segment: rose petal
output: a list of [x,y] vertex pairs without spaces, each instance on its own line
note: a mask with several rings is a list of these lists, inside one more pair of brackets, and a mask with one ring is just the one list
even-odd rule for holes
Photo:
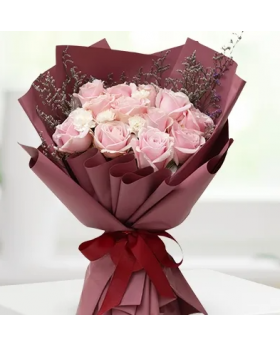
[[87,134],[75,137],[70,138],[63,146],[59,148],[59,151],[63,152],[72,153],[79,152],[83,152],[85,151],[91,146],[92,142],[92,135],[89,133],[87,133]]
[[202,136],[201,138],[201,141],[199,145],[195,148],[191,149],[189,148],[185,148],[179,147],[175,145],[174,148],[174,160],[176,164],[176,165],[183,164],[193,155],[197,153],[201,147],[205,144],[205,140]]
[[159,156],[160,158],[163,153],[164,153],[166,149],[166,145],[162,145],[162,146],[158,148],[148,147],[143,147],[141,151],[152,161],[156,160]]
[[177,121],[182,117],[184,112],[185,112],[191,108],[191,104],[189,104],[181,108],[175,110],[169,113],[169,116],[175,120],[177,120]]

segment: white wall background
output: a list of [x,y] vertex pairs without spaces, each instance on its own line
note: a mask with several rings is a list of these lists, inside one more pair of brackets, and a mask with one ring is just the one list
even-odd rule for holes
[[[280,193],[280,151],[278,142],[280,125],[279,88],[279,70],[280,56],[275,49],[280,43],[280,32],[245,32],[244,37],[236,49],[234,56],[239,65],[238,72],[248,83],[231,116],[231,134],[235,141],[223,168],[189,218],[182,226],[174,230],[174,234],[182,244],[185,254],[185,267],[213,268],[272,285],[280,285],[280,233],[279,229]],[[105,36],[112,48],[150,53],[181,44],[190,37],[217,50],[230,39],[231,31],[148,32],[133,32],[0,32],[0,120],[0,165],[2,169],[3,181],[2,185],[0,241],[0,283],[70,278],[83,275],[86,263],[76,250],[80,243],[97,235],[98,231],[84,228],[28,169],[28,157],[17,145],[17,141],[36,146],[39,142],[36,134],[17,102],[17,98],[25,92],[37,75],[53,65],[55,45],[66,44],[89,45]],[[170,252],[180,255],[173,246]]]

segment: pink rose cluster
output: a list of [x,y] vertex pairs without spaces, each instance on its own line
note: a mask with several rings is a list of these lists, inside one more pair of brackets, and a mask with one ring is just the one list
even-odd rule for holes
[[105,89],[103,82],[99,80],[95,80],[82,86],[77,94],[72,95],[80,101],[80,107],[71,112],[66,120],[56,128],[53,139],[60,151],[70,153],[83,152],[93,146],[99,149],[104,156],[111,159],[133,151],[139,168],[144,168],[151,165],[155,171],[164,168],[173,160],[177,166],[183,164],[205,144],[205,133],[208,128],[214,127],[214,123],[210,117],[202,113],[191,104],[188,97],[183,93],[157,88],[152,85],[121,84]]

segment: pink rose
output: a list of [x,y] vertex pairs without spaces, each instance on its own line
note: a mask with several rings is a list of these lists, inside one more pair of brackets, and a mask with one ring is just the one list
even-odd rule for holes
[[214,123],[212,119],[208,116],[204,114],[198,109],[192,107],[183,118],[180,122],[180,125],[184,128],[191,129],[205,133],[205,130],[209,127],[214,127]]
[[170,90],[164,89],[160,89],[160,90],[156,98],[156,107],[157,107],[166,112],[175,120],[180,121],[183,117],[184,113],[189,109],[191,108],[191,104],[188,97],[183,93],[182,92],[178,92],[176,93]]
[[96,97],[100,95],[104,92],[103,83],[102,81],[96,79],[92,82],[90,82],[82,86],[79,91],[79,94],[74,94],[74,96],[78,97],[83,105],[87,102]]
[[165,132],[173,123],[173,119],[169,117],[169,115],[165,112],[158,108],[149,108],[146,116],[147,126],[153,127],[154,128],[158,128],[160,131]]
[[103,123],[98,125],[95,129],[94,138],[94,144],[101,152],[105,157],[110,158],[114,158],[121,155],[125,154],[131,147],[130,142],[131,138],[131,134],[129,128],[129,126],[123,123],[124,122],[115,121],[113,122]]
[[192,129],[182,128],[176,121],[173,125],[171,132],[171,135],[174,139],[174,160],[177,165],[183,164],[205,144],[205,138],[200,134],[202,133]]
[[173,159],[173,139],[166,133],[164,133],[157,129],[149,127],[144,129],[140,132],[139,139],[134,138],[131,142],[132,147],[139,167],[141,169],[149,166],[153,167],[155,171],[165,168],[169,162]]
[[146,106],[142,104],[141,100],[136,99],[129,97],[120,97],[113,102],[112,107],[115,111],[117,120],[127,123],[129,118],[136,115],[140,115],[140,116],[146,113],[147,112],[147,108]]
[[79,131],[75,129],[73,121],[75,121],[69,116],[62,124],[57,126],[54,134],[53,135],[53,139],[57,146],[59,151],[68,153],[83,152],[87,150],[91,146],[92,142],[92,135],[90,130]]
[[116,85],[107,89],[106,90],[107,93],[114,96],[119,97],[123,96],[128,97],[130,97],[132,93],[132,90],[130,86],[126,84],[118,84],[120,85]]
[[84,104],[83,107],[84,109],[89,110],[91,111],[94,119],[96,119],[97,115],[109,109],[110,109],[111,106],[115,98],[108,94],[104,94],[92,99]]
[[132,98],[139,99],[141,100],[151,107],[153,107],[156,105],[155,104],[157,93],[153,85],[139,85],[138,87],[134,84],[130,84],[130,86],[132,90]]

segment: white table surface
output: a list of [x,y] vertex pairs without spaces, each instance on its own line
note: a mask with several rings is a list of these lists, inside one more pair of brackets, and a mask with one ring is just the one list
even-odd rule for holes
[[[280,290],[264,286],[212,271],[195,270],[185,272],[185,277],[210,315],[280,315]],[[0,315],[74,315],[77,307],[83,284],[83,280],[68,281],[0,287]]]

